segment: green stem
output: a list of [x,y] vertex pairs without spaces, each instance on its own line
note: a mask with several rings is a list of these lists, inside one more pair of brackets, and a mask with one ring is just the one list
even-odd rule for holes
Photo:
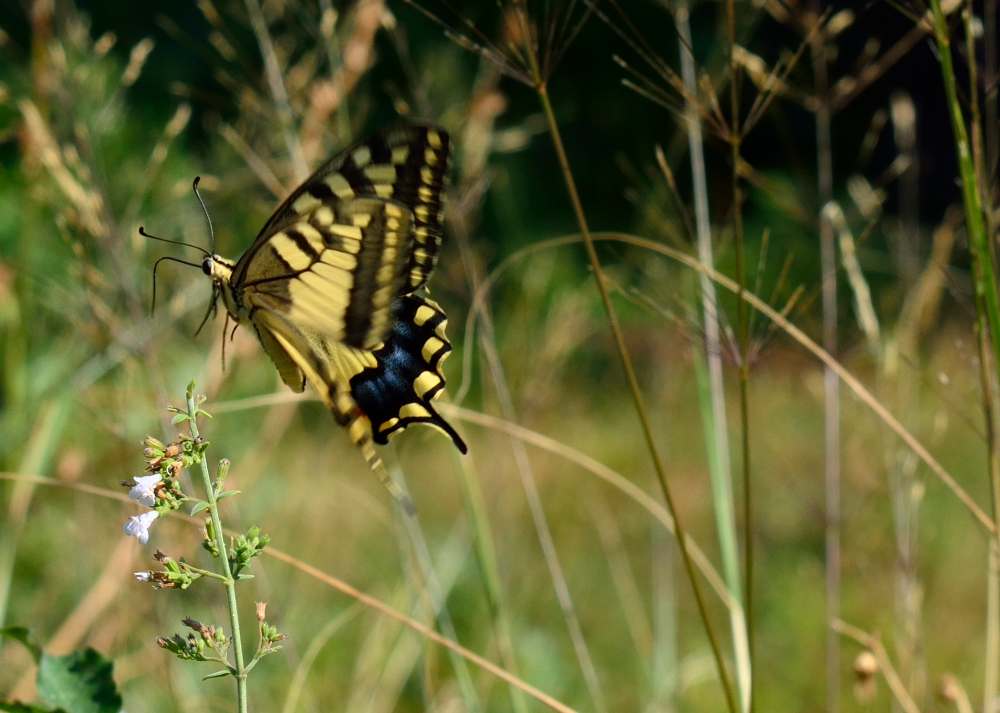
[[[224,532],[217,504],[216,494],[210,474],[206,457],[203,453],[200,463],[203,485],[205,489],[214,533],[215,543],[218,550],[225,579],[224,585],[226,590],[235,662],[235,673],[238,707],[239,713],[248,713],[248,706],[246,676],[248,671],[245,667],[235,585],[235,581],[232,575],[225,541]],[[195,400],[193,389],[189,389],[187,395],[187,409],[191,436],[196,439],[200,438],[196,415],[198,410]]]
[[[1000,302],[995,275],[994,256],[986,226],[979,182],[980,176],[971,150],[962,109],[958,99],[957,84],[953,67],[947,22],[939,0],[931,0],[935,39],[958,157],[967,230],[972,255],[979,338],[982,345],[984,331],[988,334],[993,353],[994,369],[1000,369]],[[994,404],[991,382],[986,372],[986,354],[982,353],[980,358],[987,420],[992,493],[994,506],[992,515],[994,524],[998,516],[997,507],[998,488],[996,482],[998,469],[991,410]],[[996,667],[997,627],[995,601],[988,604],[987,666]],[[1000,533],[994,533],[996,539],[991,545],[988,579],[988,596],[995,596],[997,577],[994,548],[1000,540]],[[986,672],[985,685],[987,696],[996,684],[996,675],[994,670]],[[973,111],[978,115],[978,105],[974,104]],[[973,98],[977,96],[973,85]],[[986,352],[983,344],[980,352]]]
[[964,118],[959,100],[951,53],[950,40],[946,19],[939,0],[931,0],[935,39],[938,47],[938,55],[958,157],[958,161],[962,183],[962,191],[968,235],[973,259],[976,298],[983,300],[988,321],[991,343],[996,362],[996,367],[1000,369],[1000,299],[997,288],[993,253],[988,241],[980,192],[978,188],[977,177]]
[[746,710],[753,713],[756,672],[754,665],[753,548],[753,508],[751,479],[749,400],[749,322],[748,305],[744,297],[746,286],[745,250],[741,207],[742,193],[739,176],[741,133],[739,106],[739,69],[736,58],[735,6],[733,0],[727,0],[726,7],[730,73],[730,130],[732,211],[738,293],[737,316],[740,357],[738,374],[741,433],[744,543],[745,611],[750,675],[747,693]]
[[215,579],[221,582],[226,583],[230,581],[230,579],[223,575],[207,570],[193,566],[187,563],[183,563],[182,567],[190,571],[209,578]]
[[712,650],[729,711],[733,713],[737,712],[732,683],[721,653],[719,643],[709,618],[701,587],[688,550],[687,534],[673,499],[665,473],[665,469],[657,447],[637,377],[625,343],[622,331],[608,292],[603,271],[585,215],[549,96],[533,53],[529,51],[536,81],[534,87],[539,97],[574,212],[583,237],[586,250],[625,374],[664,498],[675,523],[677,537],[687,576],[691,584],[700,616]]

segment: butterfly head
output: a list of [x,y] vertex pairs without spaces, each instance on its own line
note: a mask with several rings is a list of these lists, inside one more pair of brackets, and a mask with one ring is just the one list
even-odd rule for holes
[[204,274],[212,279],[213,287],[213,294],[212,301],[214,305],[220,297],[231,317],[239,323],[245,314],[235,293],[232,283],[232,277],[235,266],[234,262],[216,254],[204,256],[201,264],[201,268]]
[[211,278],[217,284],[221,286],[229,283],[233,271],[234,265],[232,262],[218,255],[206,255],[202,262],[201,267],[203,273]]

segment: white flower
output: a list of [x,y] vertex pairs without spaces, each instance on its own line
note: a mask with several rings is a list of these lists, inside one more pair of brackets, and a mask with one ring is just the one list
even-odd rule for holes
[[156,511],[149,511],[136,516],[131,516],[122,529],[126,535],[135,537],[143,544],[147,544],[149,537],[149,530],[153,523],[160,514]]
[[128,494],[130,498],[139,503],[148,507],[154,507],[156,498],[155,493],[156,486],[162,479],[160,475],[148,475],[146,476],[134,476],[132,480],[136,483],[130,490]]
[[152,572],[148,571],[141,571],[139,572],[134,572],[133,574],[137,582],[144,583],[151,581],[152,577]]

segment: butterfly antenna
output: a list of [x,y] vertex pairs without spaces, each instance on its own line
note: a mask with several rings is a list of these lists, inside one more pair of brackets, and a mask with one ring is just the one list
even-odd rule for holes
[[212,254],[199,246],[176,240],[167,239],[147,233],[144,228],[144,226],[140,226],[138,231],[140,235],[147,238],[163,242],[190,248],[198,250],[208,257]]
[[213,226],[206,204],[201,195],[199,190],[200,176],[196,176],[192,185],[192,189],[196,197],[200,204],[206,219],[210,238],[210,247],[213,255],[215,251],[215,239]]
[[157,270],[160,264],[165,261],[177,262],[182,264],[200,269],[201,266],[195,263],[171,256],[165,256],[157,259],[153,265],[152,290],[151,314],[155,312],[156,300],[156,284]]

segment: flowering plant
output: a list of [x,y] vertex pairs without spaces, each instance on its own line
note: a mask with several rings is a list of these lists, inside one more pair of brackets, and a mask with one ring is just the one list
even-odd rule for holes
[[[202,568],[181,558],[174,558],[157,549],[152,556],[159,568],[133,573],[137,582],[150,584],[156,590],[186,590],[199,580],[208,579],[220,583],[226,591],[230,623],[229,633],[220,625],[207,625],[189,616],[182,620],[190,633],[157,637],[157,644],[181,660],[215,663],[223,667],[205,678],[232,677],[236,682],[238,711],[247,712],[247,676],[263,657],[280,649],[285,636],[266,619],[266,602],[257,602],[258,643],[251,660],[245,660],[238,613],[236,582],[253,577],[249,572],[252,561],[261,554],[270,541],[257,525],[249,527],[244,534],[226,540],[218,504],[224,498],[237,495],[240,491],[224,489],[230,463],[226,458],[218,462],[214,479],[210,475],[206,453],[209,443],[199,432],[198,418],[212,416],[200,408],[206,397],[195,394],[193,381],[186,390],[185,409],[170,407],[175,425],[188,427],[167,444],[149,435],[144,441],[145,473],[123,482],[131,499],[146,509],[128,519],[123,528],[124,534],[134,537],[143,545],[149,542],[150,530],[159,517],[179,510],[189,504],[191,517],[205,512],[203,547],[215,563],[215,568]],[[181,478],[189,471],[199,473],[206,495],[204,499],[189,496],[182,489]]]

